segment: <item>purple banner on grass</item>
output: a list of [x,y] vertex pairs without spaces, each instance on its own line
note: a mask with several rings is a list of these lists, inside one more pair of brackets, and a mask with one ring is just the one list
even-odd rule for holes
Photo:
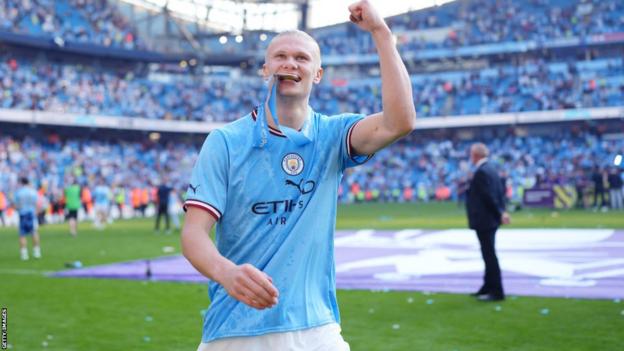
[[[482,283],[483,267],[478,241],[473,231],[465,229],[456,229],[435,231],[414,229],[396,231],[361,230],[337,232],[335,241],[336,261],[336,281],[339,289],[395,290],[464,293],[476,291]],[[503,284],[508,295],[541,296],[578,298],[624,299],[624,231],[608,229],[502,229],[497,233],[497,251],[503,274]],[[181,256],[169,256],[150,260],[141,260],[68,270],[56,273],[56,277],[84,277],[201,282],[207,281]]]

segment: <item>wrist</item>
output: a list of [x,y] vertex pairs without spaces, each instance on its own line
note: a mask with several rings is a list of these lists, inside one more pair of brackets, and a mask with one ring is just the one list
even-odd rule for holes
[[372,29],[371,30],[370,32],[373,37],[373,39],[377,40],[380,39],[384,40],[389,38],[392,39],[393,35],[390,29],[386,23],[382,21],[382,24]]
[[216,282],[222,286],[224,281],[229,274],[229,272],[237,266],[235,264],[224,257],[220,257],[218,261],[212,266],[213,268],[210,277]]

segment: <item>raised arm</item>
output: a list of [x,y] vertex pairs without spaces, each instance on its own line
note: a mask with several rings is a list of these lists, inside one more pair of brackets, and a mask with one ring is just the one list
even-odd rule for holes
[[382,83],[382,97],[383,111],[366,117],[354,127],[351,138],[351,146],[357,155],[370,155],[408,134],[414,129],[416,114],[412,96],[412,89],[409,76],[395,45],[392,33],[383,19],[367,0],[363,0],[349,6],[352,21],[362,29],[370,33],[375,43],[379,57]]
[[230,296],[254,308],[259,309],[269,308],[278,303],[278,291],[273,284],[270,277],[250,264],[237,265],[220,254],[211,239],[209,233],[217,220],[204,210],[193,207],[189,207],[186,213],[185,221],[181,236],[182,252],[189,262],[203,275],[223,286]]

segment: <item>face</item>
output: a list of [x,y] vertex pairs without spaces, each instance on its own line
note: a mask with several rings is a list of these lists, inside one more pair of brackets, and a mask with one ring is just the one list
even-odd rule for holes
[[474,147],[471,147],[470,150],[470,160],[473,165],[476,165],[479,160],[479,157]]
[[288,34],[277,38],[272,41],[267,51],[263,68],[263,76],[267,79],[276,74],[287,74],[297,79],[280,80],[276,81],[278,94],[283,96],[300,97],[305,98],[309,97],[311,90],[313,84],[318,84],[321,80],[323,71],[320,65],[320,55],[317,44],[311,39],[297,34]]

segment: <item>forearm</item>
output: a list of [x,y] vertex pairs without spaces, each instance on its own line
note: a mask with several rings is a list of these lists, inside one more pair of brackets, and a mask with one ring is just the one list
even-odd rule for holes
[[221,284],[226,271],[236,265],[220,254],[205,229],[200,226],[185,223],[181,236],[182,252],[187,259],[200,273],[208,278]]
[[412,88],[410,78],[406,68],[395,46],[393,36],[389,28],[385,25],[371,32],[372,37],[375,43],[379,55],[382,86],[383,121],[387,129],[396,132],[401,135],[409,134],[414,127],[416,115],[412,95]]

